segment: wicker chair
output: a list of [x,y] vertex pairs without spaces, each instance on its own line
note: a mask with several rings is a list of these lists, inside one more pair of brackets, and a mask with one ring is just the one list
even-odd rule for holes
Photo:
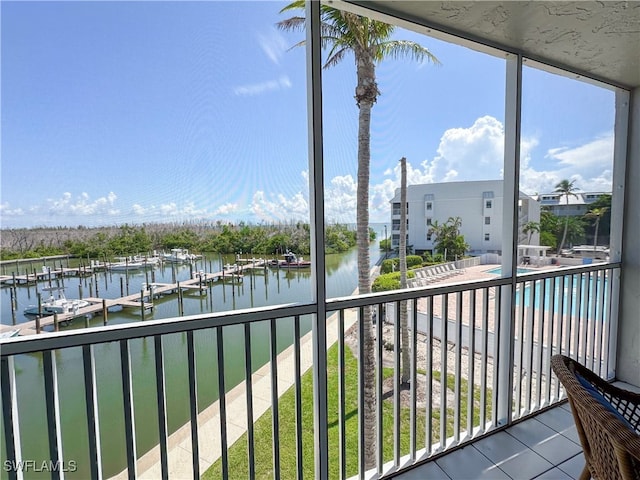
[[580,364],[562,355],[554,355],[551,360],[552,369],[564,387],[569,401],[586,461],[586,465],[580,477],[581,480],[592,478],[600,480],[632,479],[640,480],[640,395],[613,386]]

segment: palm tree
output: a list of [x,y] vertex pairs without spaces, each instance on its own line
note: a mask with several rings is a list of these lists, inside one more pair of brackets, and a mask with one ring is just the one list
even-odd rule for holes
[[436,237],[436,243],[435,250],[444,257],[445,263],[450,255],[454,258],[460,256],[461,258],[470,247],[465,241],[464,236],[459,233],[462,225],[462,219],[459,217],[449,217],[445,223],[441,224],[437,222],[433,222],[428,233]]
[[[577,196],[574,192],[579,189],[574,186],[575,179],[571,181],[564,179],[556,185],[555,190],[556,193],[559,193],[566,198],[566,204],[568,205],[570,196],[575,196],[577,199]],[[565,225],[563,233],[562,239],[558,248],[558,254],[560,254],[564,245],[566,239],[569,220],[569,216],[567,214],[565,217]]]
[[[427,49],[416,42],[392,39],[395,27],[391,25],[321,4],[321,23],[322,47],[330,50],[324,68],[335,66],[350,53],[354,55],[357,78],[355,93],[356,104],[359,108],[357,194],[357,238],[358,290],[361,295],[371,292],[369,248],[369,198],[371,110],[380,94],[376,81],[376,64],[387,58],[409,57],[420,62],[427,61],[439,63],[436,57]],[[363,393],[365,401],[363,416],[365,436],[364,454],[366,467],[370,468],[375,464],[376,438],[375,380],[374,376],[375,354],[375,343],[371,321],[365,321],[360,337],[364,344],[365,358],[361,359],[361,367],[366,372]],[[302,31],[305,26],[305,17],[293,17],[278,23],[278,27],[287,31]],[[305,8],[305,0],[296,0],[282,9],[280,13]],[[365,319],[371,319],[371,312],[368,306],[364,311]],[[305,45],[303,40],[297,46]]]
[[576,244],[579,243],[584,243],[585,235],[584,221],[581,217],[573,216],[569,216],[567,224],[567,234],[566,238],[568,243]]
[[600,222],[608,210],[608,207],[602,207],[598,208],[594,208],[588,212],[585,216],[587,218],[596,220],[594,222],[595,230],[593,248],[594,252],[596,250],[598,235],[598,231]]
[[[400,228],[399,258],[400,278],[400,285],[402,289],[407,289],[407,260],[406,235],[407,227],[406,223],[407,209],[407,197],[406,158],[404,157],[400,160],[401,170],[401,192],[400,199],[401,205]],[[402,356],[401,361],[401,383],[405,384],[409,382],[410,373],[409,356],[408,316],[408,306],[407,301],[400,302],[400,319],[399,326],[401,330],[401,352]]]
[[528,244],[530,244],[532,235],[537,232],[538,234],[540,231],[540,224],[537,222],[529,221],[523,225],[522,232],[526,235],[528,235]]

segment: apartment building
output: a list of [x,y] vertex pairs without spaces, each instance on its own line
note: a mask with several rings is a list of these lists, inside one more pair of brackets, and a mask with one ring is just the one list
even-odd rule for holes
[[[432,225],[436,222],[441,225],[451,217],[461,217],[461,233],[470,247],[469,254],[494,253],[502,253],[503,212],[503,180],[478,181],[453,182],[413,185],[407,186],[407,245],[412,246],[415,252],[433,251],[437,240],[430,232]],[[540,207],[537,201],[521,192],[519,204],[519,243],[527,243],[529,235],[522,233],[522,226],[529,222],[540,222]],[[398,248],[400,236],[400,193],[399,188],[391,202],[392,248]],[[539,243],[539,233],[534,233],[531,238],[532,245]]]
[[536,198],[539,202],[541,207],[547,207],[555,216],[581,216],[587,213],[591,204],[595,202],[604,195],[611,195],[611,192],[575,192],[567,197],[564,195],[556,192],[539,194]]

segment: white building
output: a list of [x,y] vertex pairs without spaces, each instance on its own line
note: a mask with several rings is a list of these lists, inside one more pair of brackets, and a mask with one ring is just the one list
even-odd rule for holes
[[[430,227],[436,221],[440,224],[444,223],[451,217],[461,217],[461,232],[470,248],[469,254],[494,253],[502,253],[503,205],[503,180],[489,180],[411,185],[407,186],[407,243],[416,253],[435,250],[436,237],[429,234]],[[540,207],[537,201],[521,192],[519,208],[519,220],[520,230],[518,243],[529,243],[529,236],[521,232],[522,226],[528,222],[540,222]],[[396,189],[396,194],[391,201],[391,220],[392,248],[398,248],[400,236],[400,190]],[[531,237],[530,244],[539,243],[539,236],[536,231]]]
[[590,205],[605,195],[611,195],[611,192],[575,192],[568,197],[560,193],[555,192],[551,193],[546,193],[538,195],[537,199],[542,207],[547,207],[555,216],[583,216],[588,212]]

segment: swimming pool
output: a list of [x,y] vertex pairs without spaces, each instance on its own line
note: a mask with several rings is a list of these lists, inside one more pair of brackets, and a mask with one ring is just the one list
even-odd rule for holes
[[[586,315],[590,307],[595,309],[596,318],[600,317],[602,307],[607,304],[608,292],[607,279],[601,284],[599,276],[592,276],[587,274],[583,276],[579,275],[566,275],[563,283],[561,278],[557,278],[553,284],[550,278],[535,281],[535,295],[533,299],[529,298],[533,281],[524,281],[518,283],[516,291],[516,305],[537,308],[541,307],[548,311],[553,303],[554,312],[567,314],[570,306],[572,315]],[[540,271],[524,268],[517,268],[517,274],[531,273]],[[490,274],[501,275],[501,266],[485,271]],[[542,282],[544,282],[544,299],[541,306],[540,296],[542,288]],[[578,304],[576,295],[579,289],[581,293]],[[602,296],[604,303],[597,301]],[[602,312],[606,321],[607,312]],[[523,293],[523,303],[520,297]]]
[[[502,272],[501,267],[498,267],[493,269],[486,271],[486,273],[498,275],[502,275]],[[537,271],[535,270],[523,268],[517,268],[517,274],[531,273]]]
[[[609,289],[607,277],[602,283],[600,276],[578,275],[566,275],[563,282],[562,277],[556,278],[554,283],[550,278],[542,280],[530,281],[524,281],[518,284],[516,291],[516,305],[528,307],[541,308],[548,312],[553,305],[553,312],[567,314],[571,305],[571,315],[586,316],[591,309],[596,319],[602,317],[606,321],[608,311],[601,311],[608,303]],[[535,282],[535,296],[531,300],[531,288]],[[540,295],[544,287],[544,298],[541,303]],[[524,292],[523,300],[521,303],[520,296]]]

